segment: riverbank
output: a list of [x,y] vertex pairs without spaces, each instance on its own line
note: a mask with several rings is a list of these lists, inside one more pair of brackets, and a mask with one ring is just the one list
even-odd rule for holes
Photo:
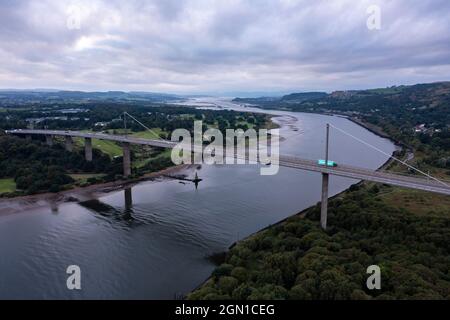
[[94,184],[84,187],[77,187],[56,193],[44,193],[32,195],[20,196],[12,198],[0,198],[0,215],[5,215],[18,213],[33,208],[42,207],[55,206],[63,203],[84,201],[96,199],[109,193],[131,187],[139,183],[159,179],[172,179],[168,176],[175,174],[181,174],[186,170],[190,169],[194,165],[183,165],[185,164],[171,167],[155,172],[149,173],[135,179],[123,180],[119,180],[110,182]]
[[[308,212],[309,212],[319,205],[319,203],[310,207],[306,208],[299,212],[285,218],[277,222],[255,232],[235,242],[229,246],[227,251],[222,252],[218,252],[210,256],[208,259],[218,266],[222,264],[226,261],[228,255],[231,250],[240,244],[253,238],[265,232],[274,228],[279,227],[285,224],[290,220],[294,218],[304,218]],[[347,189],[329,198],[330,202],[337,199],[345,197],[352,189],[360,187],[364,185],[371,184],[371,182],[361,181],[352,185]],[[378,168],[378,170],[388,169],[392,165],[396,162],[393,158],[389,158],[385,163]],[[213,274],[204,281],[189,293],[192,293],[198,290],[212,280]]]
[[[386,199],[402,189],[366,182],[361,182],[330,198],[328,215],[329,227],[326,233],[320,227],[320,206],[317,204],[265,228],[231,245],[228,251],[222,255],[222,261],[209,278],[187,295],[188,300],[271,300],[276,299],[305,300],[336,300],[450,299],[450,289],[445,268],[448,263],[448,242],[440,236],[447,233],[450,219],[449,213],[438,213],[433,205],[428,204],[428,210],[418,214],[408,208],[400,208]],[[365,285],[366,269],[370,265],[382,265],[384,290],[369,291]],[[389,158],[379,169],[387,169],[395,161]],[[412,194],[421,200],[421,194]]]
[[[218,252],[210,256],[209,259],[218,266],[226,262],[228,256],[232,249],[240,244],[250,240],[268,231],[284,225],[290,220],[297,218],[303,219],[309,211],[310,212],[319,205],[316,204],[292,215],[285,218],[260,230],[251,234],[246,237],[235,242],[229,246],[227,251],[222,252]],[[364,128],[378,136],[389,140],[395,144],[398,149],[391,154],[394,156],[396,152],[402,151],[406,146],[402,143],[393,139],[386,133],[382,129],[354,118],[337,114],[314,113],[316,114],[336,116],[343,117]],[[352,189],[362,187],[360,186],[371,184],[370,182],[361,181],[354,184],[345,190],[329,198],[330,202],[336,199],[345,197]],[[385,161],[377,170],[382,170],[387,169],[395,163],[394,159],[391,157]],[[188,294],[191,294],[202,288],[213,280],[214,275],[213,274]],[[407,154],[404,159],[410,156]],[[277,111],[275,108],[273,111]]]
[[348,117],[347,119],[363,127],[369,131],[379,136],[390,140],[396,144],[396,145],[408,150],[412,150],[412,148],[401,141],[394,138],[390,136],[379,127],[355,117]]
[[[392,158],[396,152],[401,152],[405,146],[404,144],[396,140],[391,137],[380,128],[365,122],[353,117],[344,116],[339,114],[321,113],[315,113],[313,114],[325,115],[338,116],[343,117],[364,128],[378,136],[389,140],[395,144],[399,149],[393,152],[390,158],[385,161],[377,170],[383,170],[387,169],[397,161]],[[249,238],[260,232],[272,227],[283,223],[287,220],[295,216],[301,216],[313,207],[308,207],[300,212],[293,214],[293,215],[281,220],[278,222],[260,230],[230,245],[229,250],[233,248],[236,244]],[[341,196],[345,194],[353,186],[371,182],[360,181],[347,189],[329,198],[330,201]],[[404,160],[409,160],[412,155],[406,154]],[[225,253],[217,253],[217,255],[222,255]],[[277,109],[268,109],[270,110],[277,111]],[[265,109],[260,109],[263,111]]]

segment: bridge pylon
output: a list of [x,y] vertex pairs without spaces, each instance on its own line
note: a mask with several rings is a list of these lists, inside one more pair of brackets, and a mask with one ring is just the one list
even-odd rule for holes
[[[329,178],[329,173],[322,173],[322,186],[321,209],[321,214],[320,218],[321,226],[325,231],[327,227],[327,222],[328,200]],[[326,136],[325,159],[325,166],[328,166],[329,152],[329,132],[330,126],[328,123],[326,126]]]
[[329,174],[323,173],[322,176],[322,188],[321,209],[321,216],[320,220],[321,222],[321,226],[325,231],[327,227],[327,218],[328,202],[328,198],[329,178]]

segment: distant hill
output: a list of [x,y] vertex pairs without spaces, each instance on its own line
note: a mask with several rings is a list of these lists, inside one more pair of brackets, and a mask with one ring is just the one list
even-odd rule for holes
[[249,98],[241,98],[239,97],[232,100],[235,102],[244,103],[253,104],[257,105],[267,103],[280,101],[281,98],[279,97],[267,97]]
[[264,108],[265,107],[273,105],[275,103],[299,103],[323,98],[327,96],[328,94],[324,92],[305,92],[301,93],[294,93],[286,95],[279,97],[268,97],[248,98],[244,98],[238,97],[232,100],[235,102],[251,104],[253,105],[257,105]]
[[159,102],[164,102],[178,100],[181,98],[175,95],[170,94],[146,92],[126,92],[118,91],[96,92],[72,91],[38,90],[12,90],[0,90],[0,105],[12,105],[43,102],[53,103],[64,102],[93,102],[100,101],[136,101]]
[[324,98],[328,95],[326,92],[306,92],[302,93],[294,93],[287,95],[283,96],[280,101],[287,102],[299,103],[302,102],[307,101]]

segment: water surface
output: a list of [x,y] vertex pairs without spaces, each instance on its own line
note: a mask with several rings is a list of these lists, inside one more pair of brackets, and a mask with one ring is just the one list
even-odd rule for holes
[[[311,206],[320,200],[321,174],[282,167],[276,176],[260,176],[258,166],[241,165],[213,166],[204,165],[197,171],[202,180],[197,191],[193,184],[170,180],[162,180],[141,183],[131,189],[114,192],[97,200],[81,203],[66,203],[56,206],[51,204],[35,209],[28,209],[19,214],[0,216],[0,298],[15,298],[38,299],[42,298],[153,299],[172,299],[176,295],[185,294],[197,286],[209,276],[214,267],[208,257],[215,253],[225,251],[233,242]],[[281,126],[280,133],[285,139],[281,144],[281,153],[301,156],[310,159],[324,158],[325,123],[331,123],[389,153],[396,149],[392,143],[343,118],[318,115],[276,111],[267,112],[280,115],[276,120]],[[377,168],[385,162],[387,157],[332,130],[331,139],[330,158],[335,161],[367,168]],[[82,273],[82,291],[69,291],[66,286],[66,267],[73,264],[79,265]],[[221,100],[203,99],[195,102],[205,107],[218,107],[261,112],[261,110],[245,108]],[[358,181],[332,176],[330,180],[330,195],[339,193]],[[194,170],[185,172],[193,177]]]

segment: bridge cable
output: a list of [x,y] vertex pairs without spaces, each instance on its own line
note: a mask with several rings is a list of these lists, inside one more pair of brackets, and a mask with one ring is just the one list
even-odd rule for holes
[[365,141],[331,124],[329,124],[330,126],[344,134],[373,149],[397,161],[411,169],[420,173],[431,179],[436,181],[441,184],[447,187],[450,187],[449,185],[442,181],[430,175],[411,165],[410,165],[404,161],[390,154],[389,154]]
[[158,140],[168,141],[168,140],[161,138],[161,136],[155,132],[155,131],[151,129],[146,126],[141,122],[127,112],[126,111],[123,113],[125,118],[125,116],[129,116],[131,118],[147,130],[149,131],[157,137],[160,139]]

